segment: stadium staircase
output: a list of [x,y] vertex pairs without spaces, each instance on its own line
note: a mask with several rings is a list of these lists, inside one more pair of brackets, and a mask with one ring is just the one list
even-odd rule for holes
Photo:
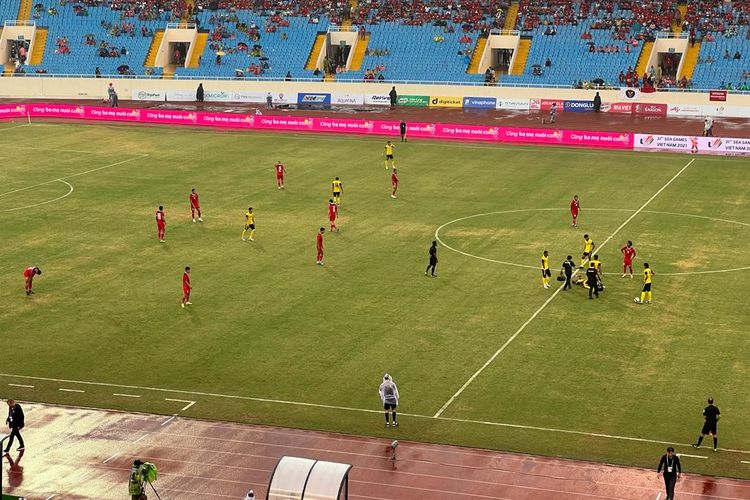
[[693,46],[688,48],[683,65],[681,73],[678,77],[680,80],[684,75],[688,80],[692,80],[693,75],[698,59],[700,51],[701,46],[701,42],[696,42]]
[[47,38],[48,38],[48,29],[37,27],[35,31],[33,47],[33,50],[29,60],[29,65],[34,66],[41,65],[43,61]]
[[4,64],[3,73],[3,77],[12,77],[14,74],[14,70],[15,68],[13,63],[7,62]]
[[313,71],[318,68],[316,68],[318,59],[326,40],[326,32],[318,32],[312,47],[306,64],[305,69],[309,71]]
[[[683,21],[687,18],[687,4],[682,5],[678,5],[678,10],[680,14],[680,19]],[[672,22],[672,31],[676,34],[680,34],[682,31],[682,23]]]
[[513,1],[510,5],[506,14],[504,26],[504,30],[514,30],[515,28],[519,10],[519,1]]
[[206,47],[209,35],[209,31],[199,31],[196,38],[195,42],[195,46],[190,59],[187,66],[189,68],[199,68],[202,57]]
[[[29,20],[31,16],[31,12],[33,4],[32,0],[21,0],[19,7],[17,20]],[[9,0],[4,0],[7,1]]]
[[647,71],[648,63],[653,49],[654,43],[653,41],[646,41],[643,46],[635,70],[637,75],[640,77]]
[[478,38],[468,67],[465,73],[472,74],[479,74],[479,67],[488,39],[487,35],[483,35]]
[[149,67],[154,67],[159,49],[164,36],[164,29],[153,32],[154,34],[150,47],[148,51],[144,62],[144,66]]
[[174,64],[169,64],[163,67],[163,74],[162,78],[165,79],[173,79],[176,69],[176,65]]
[[352,71],[357,71],[361,70],[365,55],[369,42],[371,36],[370,33],[367,33],[364,40],[358,38],[355,50],[353,55],[351,64],[349,70]]
[[[195,0],[187,0],[186,3],[186,7],[190,12],[194,12],[195,8]],[[190,21],[190,16],[188,15],[188,11],[187,9],[185,13],[181,18],[181,22],[186,22]]]
[[510,73],[512,75],[521,75],[524,73],[532,41],[531,37],[521,37],[517,50],[517,53],[512,67]]

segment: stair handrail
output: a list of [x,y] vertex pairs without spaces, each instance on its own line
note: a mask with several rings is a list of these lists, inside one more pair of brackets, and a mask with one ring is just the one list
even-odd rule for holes
[[6,20],[4,21],[4,25],[5,27],[12,26],[29,26],[34,27],[36,26],[36,22],[32,20]]

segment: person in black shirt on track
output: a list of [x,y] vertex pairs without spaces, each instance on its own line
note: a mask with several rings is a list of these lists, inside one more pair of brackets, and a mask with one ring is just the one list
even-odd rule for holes
[[674,449],[668,446],[666,454],[662,456],[657,470],[657,474],[661,473],[663,468],[663,476],[666,488],[666,500],[674,500],[674,492],[677,480],[682,472],[679,457],[674,454]]
[[431,246],[429,250],[429,263],[425,272],[425,276],[427,276],[430,269],[432,277],[435,277],[435,267],[438,262],[437,255],[437,242],[433,241]]
[[401,120],[399,127],[400,130],[401,142],[406,142],[407,140],[406,139],[407,125],[405,121]]
[[714,401],[712,397],[708,397],[708,406],[703,411],[703,413],[705,420],[701,433],[696,444],[692,444],[694,448],[698,448],[701,444],[705,436],[709,434],[713,437],[713,451],[718,452],[717,424],[720,417],[720,413],[719,408],[714,405]]
[[592,262],[589,267],[586,271],[586,283],[589,288],[589,299],[593,299],[592,293],[598,298],[599,297],[598,284],[598,272],[596,268],[594,263]]
[[576,266],[572,260],[572,256],[568,255],[565,261],[563,262],[561,271],[564,276],[565,280],[565,285],[564,283],[563,291],[564,291],[572,287],[571,283],[573,271]]

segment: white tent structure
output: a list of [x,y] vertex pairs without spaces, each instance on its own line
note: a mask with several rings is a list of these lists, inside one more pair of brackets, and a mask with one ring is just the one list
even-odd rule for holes
[[271,475],[266,500],[348,500],[348,475],[352,465],[295,457],[285,456],[280,459]]

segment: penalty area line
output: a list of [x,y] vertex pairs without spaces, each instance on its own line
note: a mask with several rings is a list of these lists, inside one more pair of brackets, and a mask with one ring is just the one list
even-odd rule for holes
[[[562,291],[563,287],[558,285],[557,290],[541,305],[491,357],[450,397],[434,415],[435,418],[440,417],[444,412],[476,379],[526,328],[553,300]],[[625,220],[614,232],[610,234],[598,248],[600,250],[608,243],[629,223],[638,215],[669,186],[691,165],[695,162],[695,157],[686,164],[658,190],[644,203]]]

